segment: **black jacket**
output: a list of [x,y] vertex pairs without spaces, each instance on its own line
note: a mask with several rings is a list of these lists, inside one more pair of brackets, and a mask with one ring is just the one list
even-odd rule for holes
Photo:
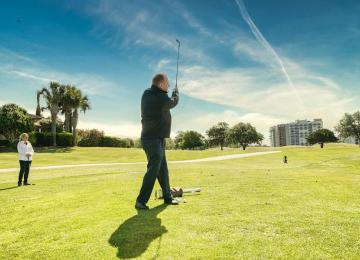
[[161,90],[156,86],[152,84],[151,88],[145,90],[142,96],[141,105],[142,129],[141,138],[147,139],[156,138],[169,138],[171,130],[171,118],[170,109],[174,108],[178,103],[179,99],[179,95],[177,90],[173,92],[171,98],[168,97],[167,92]]

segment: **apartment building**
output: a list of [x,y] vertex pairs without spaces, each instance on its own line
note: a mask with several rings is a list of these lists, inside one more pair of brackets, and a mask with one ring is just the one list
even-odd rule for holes
[[278,147],[278,146],[297,145],[307,145],[307,141],[306,139],[311,133],[323,128],[323,123],[322,119],[314,119],[313,121],[303,120],[297,120],[294,122],[286,124],[281,124],[274,126],[270,128],[270,136],[271,146]]

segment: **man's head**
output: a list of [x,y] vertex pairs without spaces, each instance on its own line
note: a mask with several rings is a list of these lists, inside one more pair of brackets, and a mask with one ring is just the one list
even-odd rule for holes
[[169,82],[166,74],[157,74],[153,77],[152,84],[156,86],[160,89],[166,92],[168,91],[169,86]]

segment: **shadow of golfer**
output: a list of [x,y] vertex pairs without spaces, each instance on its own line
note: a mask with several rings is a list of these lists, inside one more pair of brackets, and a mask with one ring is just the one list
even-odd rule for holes
[[2,188],[0,190],[1,191],[12,189],[18,188],[18,186],[12,186],[14,187]]
[[118,248],[117,258],[134,258],[139,256],[145,252],[151,242],[157,238],[162,236],[167,231],[166,227],[161,225],[161,219],[156,216],[167,207],[163,204],[149,210],[142,211],[138,211],[138,214],[128,219],[120,225],[117,229],[111,236],[108,242],[114,247]]

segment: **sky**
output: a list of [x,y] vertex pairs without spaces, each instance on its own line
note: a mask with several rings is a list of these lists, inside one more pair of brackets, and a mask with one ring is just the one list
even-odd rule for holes
[[271,0],[186,0],[122,1],[114,0],[62,1],[36,0],[30,1],[4,0],[0,9],[0,104],[15,103],[34,113],[36,105],[36,91],[48,85],[50,81],[76,85],[89,97],[93,109],[80,116],[79,128],[99,128],[109,135],[133,137],[139,137],[141,131],[140,102],[143,91],[150,86],[152,77],[159,72],[168,74],[173,89],[175,83],[177,48],[176,38],[181,41],[178,84],[180,92],[180,103],[173,111],[172,137],[177,131],[194,130],[204,134],[208,128],[220,121],[228,122],[230,126],[240,122],[250,122],[265,136],[265,143],[269,142],[269,127],[299,119],[323,118],[324,126],[332,130],[344,113],[359,111],[360,82],[360,1],[341,0]]

